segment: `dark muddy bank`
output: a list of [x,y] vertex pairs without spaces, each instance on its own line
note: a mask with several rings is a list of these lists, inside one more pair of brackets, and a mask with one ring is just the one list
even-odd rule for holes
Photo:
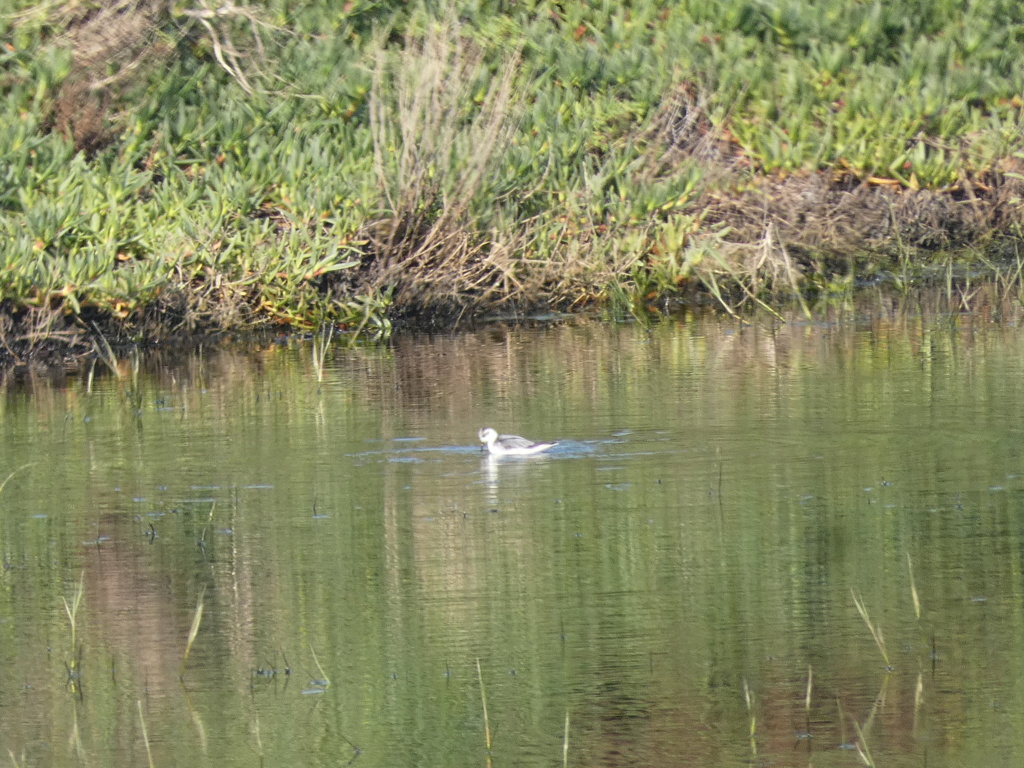
[[880,321],[914,324],[992,324],[1012,327],[1024,321],[1024,290],[1021,283],[1022,263],[1014,262],[998,268],[990,264],[952,264],[946,269],[880,271],[868,279],[808,302],[788,301],[767,309],[740,296],[737,309],[727,312],[715,297],[695,291],[689,300],[678,296],[658,301],[653,297],[569,312],[551,311],[549,307],[476,306],[406,307],[404,311],[393,309],[393,321],[388,335],[365,334],[354,328],[336,327],[301,333],[287,326],[263,326],[242,331],[209,330],[171,333],[154,318],[152,329],[133,325],[129,334],[124,323],[99,320],[86,327],[67,317],[57,318],[46,328],[33,327],[29,336],[17,339],[10,325],[0,350],[0,386],[37,381],[58,385],[69,377],[113,376],[130,380],[141,359],[148,368],[170,365],[195,356],[197,350],[235,349],[246,355],[259,355],[259,350],[280,345],[416,344],[416,339],[493,327],[498,334],[514,327],[585,323],[638,323],[642,325],[715,319],[725,322],[779,330],[786,325],[872,325]]

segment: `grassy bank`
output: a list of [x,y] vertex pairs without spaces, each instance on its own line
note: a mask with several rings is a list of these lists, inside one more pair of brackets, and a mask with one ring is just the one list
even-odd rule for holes
[[542,1],[453,3],[450,7],[364,0],[216,6],[201,0],[116,0],[100,5],[16,2],[0,20],[0,340],[16,360],[54,344],[87,345],[89,332],[155,341],[180,333],[280,324],[301,329],[331,323],[362,332],[387,333],[390,319],[508,307],[614,305],[639,311],[660,299],[772,304],[848,293],[860,281],[889,277],[902,284],[933,268],[952,278],[965,260],[996,264],[1019,277],[1023,184],[1024,9],[1005,0],[864,2],[708,2],[562,3]]

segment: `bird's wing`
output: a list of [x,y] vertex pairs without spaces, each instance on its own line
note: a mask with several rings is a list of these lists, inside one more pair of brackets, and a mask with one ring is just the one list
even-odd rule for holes
[[525,449],[534,446],[536,443],[520,436],[512,435],[500,435],[498,439],[501,445],[506,448],[514,448]]

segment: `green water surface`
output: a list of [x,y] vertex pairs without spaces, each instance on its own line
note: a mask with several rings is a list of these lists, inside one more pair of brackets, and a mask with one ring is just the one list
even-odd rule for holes
[[[96,368],[55,383],[28,376],[7,385],[0,400],[0,480],[14,473],[0,493],[0,760],[15,766],[571,766],[710,766],[761,765],[1012,766],[1024,763],[1024,331],[977,317],[902,316],[831,324],[694,322],[644,328],[581,323],[535,329],[492,328],[445,337],[400,336],[389,349],[332,348],[320,382],[309,346],[297,343],[205,350],[170,360],[155,354],[123,362],[120,378]],[[481,453],[476,431],[483,426],[561,443],[545,457],[493,461]],[[199,603],[199,633],[184,659]]]

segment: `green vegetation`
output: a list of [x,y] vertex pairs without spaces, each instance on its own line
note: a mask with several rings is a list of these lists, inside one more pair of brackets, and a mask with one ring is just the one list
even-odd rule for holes
[[282,324],[303,330],[332,325],[386,334],[390,317],[508,305],[574,307],[604,301],[641,311],[654,299],[708,296],[726,306],[848,292],[857,281],[899,271],[911,278],[930,263],[953,264],[955,250],[998,261],[1013,258],[1022,233],[1024,8],[1004,0],[864,2],[757,1],[578,3],[531,0],[410,4],[396,0],[215,5],[202,0],[117,0],[101,5],[18,0],[0,20],[0,334],[9,355],[54,339],[74,344],[94,322],[116,337],[157,340],[176,333]]

